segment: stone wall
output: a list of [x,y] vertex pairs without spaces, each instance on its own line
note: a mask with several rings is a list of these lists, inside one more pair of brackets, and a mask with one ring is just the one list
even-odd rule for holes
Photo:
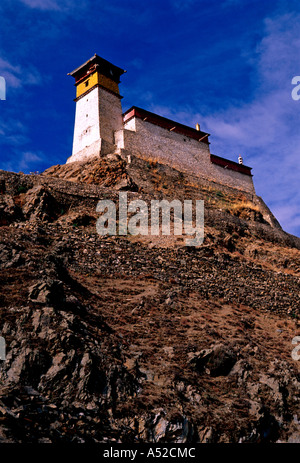
[[138,118],[133,118],[124,124],[125,129],[116,133],[115,138],[116,145],[120,149],[124,149],[129,153],[150,160],[155,160],[181,170],[209,180],[248,192],[255,193],[252,177],[211,163],[209,146],[205,143],[197,141],[179,133],[171,132],[163,128]]
[[100,138],[104,140],[109,143],[114,144],[115,140],[114,135],[115,132],[121,130],[123,127],[123,123],[121,101],[119,97],[102,88],[99,88],[99,109],[100,131]]
[[77,100],[74,135],[73,152],[67,162],[83,161],[92,157],[125,150],[129,154],[135,155],[144,159],[155,160],[185,172],[225,185],[251,193],[255,193],[252,177],[248,175],[211,163],[209,145],[183,134],[172,131],[138,117],[134,117],[123,123],[121,101],[118,96],[100,87],[95,87],[94,89]]
[[227,185],[231,187],[249,192],[255,194],[255,190],[252,177],[248,175],[238,172],[210,163],[210,168],[207,173],[209,178],[218,183]]
[[70,157],[67,160],[67,164],[72,162],[81,161],[86,161],[94,157],[97,157],[101,155],[105,155],[111,153],[112,153],[116,150],[116,146],[110,143],[109,143],[102,139],[99,139],[90,145],[75,153]]

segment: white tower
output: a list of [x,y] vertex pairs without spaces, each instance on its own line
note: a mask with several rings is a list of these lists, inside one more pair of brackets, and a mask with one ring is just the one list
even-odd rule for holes
[[67,163],[78,161],[83,161],[93,157],[112,153],[116,150],[115,139],[115,132],[123,129],[121,98],[119,90],[120,77],[125,71],[100,57],[95,54],[92,58],[76,69],[67,75],[75,77],[76,95],[75,101],[76,106],[72,156],[68,158]]

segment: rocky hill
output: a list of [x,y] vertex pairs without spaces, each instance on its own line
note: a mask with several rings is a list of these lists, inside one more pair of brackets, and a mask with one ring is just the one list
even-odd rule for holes
[[[300,333],[300,239],[284,232],[262,199],[191,176],[154,162],[133,158],[130,163],[112,154],[103,159],[52,167],[39,176],[0,172],[0,315],[0,335],[5,338],[7,346],[6,360],[0,362],[0,442],[271,442],[300,442],[299,361],[292,359],[292,339]],[[99,236],[96,229],[98,199],[110,199],[117,202],[120,190],[128,192],[128,199],[204,199],[205,203],[205,236],[203,245],[196,247],[185,246],[184,236]]]

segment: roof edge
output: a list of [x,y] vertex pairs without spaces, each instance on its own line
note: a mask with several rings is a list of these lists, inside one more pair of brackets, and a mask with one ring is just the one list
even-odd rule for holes
[[[123,113],[123,118],[129,113],[135,110],[141,114],[152,117],[157,120],[177,127],[180,129],[185,130],[194,134],[201,138],[201,137],[205,136],[207,139],[210,135],[210,134],[206,132],[202,131],[198,131],[198,130],[194,128],[167,118],[163,116],[158,115],[147,110],[140,108],[136,106],[133,106]],[[137,114],[136,113],[135,117],[142,117]]]
[[102,62],[103,63],[112,67],[121,75],[127,72],[127,71],[113,64],[109,61],[99,56],[95,53],[91,58],[81,65],[66,75],[74,76],[76,74],[85,67],[87,66],[91,63],[95,62],[99,64]]

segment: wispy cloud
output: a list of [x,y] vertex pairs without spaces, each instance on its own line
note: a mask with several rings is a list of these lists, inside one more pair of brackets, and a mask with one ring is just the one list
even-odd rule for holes
[[29,7],[33,9],[37,9],[46,11],[47,10],[58,11],[63,10],[70,7],[72,3],[70,0],[20,0],[22,3]]
[[5,78],[7,83],[12,87],[17,88],[21,86],[21,80],[20,76],[21,72],[20,68],[17,66],[13,66],[12,64],[5,60],[0,58],[0,74]]
[[[291,132],[296,136],[297,121],[300,109],[291,98],[291,78],[299,68],[300,39],[298,31],[300,16],[285,15],[287,16],[266,20],[266,35],[254,52],[252,62],[256,70],[256,91],[252,101],[248,104],[237,107],[230,107],[221,114],[214,114],[207,123],[214,124],[214,131],[217,136],[230,138],[234,136],[235,140],[249,147],[258,147],[264,144],[277,143],[283,139],[282,135]],[[286,138],[283,143],[286,147]]]
[[283,203],[278,202],[273,205],[272,210],[275,216],[279,218],[285,225],[284,229],[295,230],[300,229],[300,220],[299,203],[292,198],[287,202],[281,202]]
[[0,118],[0,146],[5,144],[7,146],[17,147],[22,145],[28,141],[27,134],[27,129],[25,125],[17,119],[13,117],[8,117],[5,121],[4,118]]
[[34,168],[35,171],[37,167],[45,162],[45,157],[43,153],[39,151],[40,152],[35,152],[27,151],[22,153],[18,161],[18,170],[25,171]]
[[60,8],[57,2],[53,0],[21,0],[22,2],[23,3],[31,8],[35,8],[43,10],[59,10]]
[[6,60],[0,58],[0,74],[5,78],[7,83],[9,87],[15,88],[19,88],[25,85],[39,85],[42,81],[41,76],[38,70],[32,66],[25,66],[15,65]]
[[41,151],[33,152],[35,151],[24,151],[14,150],[14,159],[8,159],[3,161],[0,165],[0,169],[5,170],[16,172],[23,172],[28,173],[31,171],[35,172],[39,170],[44,170],[46,165],[46,155]]
[[284,222],[291,233],[299,233],[300,219],[299,213],[300,205],[299,177],[300,173],[300,135],[299,131],[300,117],[300,103],[291,98],[292,87],[291,80],[294,75],[299,75],[300,36],[299,32],[300,14],[287,14],[265,19],[264,36],[255,49],[246,51],[243,56],[251,66],[254,80],[252,100],[245,94],[245,102],[227,103],[221,111],[196,113],[191,106],[176,111],[164,106],[153,105],[151,110],[167,117],[194,126],[198,121],[202,129],[211,133],[211,151],[222,156],[237,160],[239,153],[243,155],[245,163],[253,167],[254,181],[257,192],[271,207],[280,222]]
[[[290,231],[295,233],[299,224],[299,209],[300,201],[299,184],[300,162],[300,136],[299,131],[300,105],[291,99],[291,77],[299,72],[299,61],[300,47],[299,26],[300,16],[290,14],[265,20],[265,35],[258,46],[253,52],[251,59],[256,71],[256,91],[251,103],[236,107],[231,107],[219,114],[205,115],[205,123],[214,136],[212,140],[214,149],[221,150],[225,156],[224,146],[228,147],[229,152],[235,150],[236,156],[240,151],[245,155],[248,162],[254,166],[255,182],[258,191],[277,213],[278,219],[289,223]],[[291,214],[290,220],[286,219],[288,214]],[[284,198],[284,205],[280,202]]]

